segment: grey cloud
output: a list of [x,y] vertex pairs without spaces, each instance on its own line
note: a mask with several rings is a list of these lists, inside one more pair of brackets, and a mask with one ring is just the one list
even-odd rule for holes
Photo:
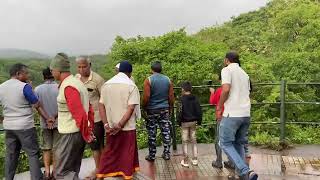
[[0,20],[1,24],[0,33],[0,48],[17,48],[28,49],[50,54],[60,51],[64,51],[73,54],[81,54],[104,53],[109,49],[116,35],[127,37],[139,35],[150,36],[163,34],[169,31],[176,30],[182,27],[186,27],[188,33],[195,33],[204,27],[211,26],[217,23],[221,24],[235,15],[256,9],[266,4],[267,0],[66,0],[0,0]]

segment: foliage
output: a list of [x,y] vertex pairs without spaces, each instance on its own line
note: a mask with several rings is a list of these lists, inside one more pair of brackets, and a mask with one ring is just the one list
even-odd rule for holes
[[[183,81],[189,80],[195,85],[204,84],[209,79],[218,84],[217,77],[223,62],[224,54],[230,49],[237,50],[241,56],[241,66],[249,75],[253,83],[252,103],[265,102],[280,102],[280,89],[279,85],[269,86],[256,86],[257,82],[278,82],[282,79],[292,82],[318,82],[320,78],[319,38],[320,32],[320,5],[318,1],[308,0],[273,0],[264,7],[258,10],[243,14],[220,26],[208,27],[193,35],[187,35],[184,29],[172,32],[156,37],[134,37],[127,39],[117,36],[110,54],[112,65],[124,59],[131,61],[134,65],[133,75],[136,80],[136,84],[141,88],[150,71],[150,63],[155,60],[163,61],[163,73],[169,76],[176,87]],[[286,101],[319,101],[320,95],[320,86],[302,85],[288,85],[286,89]],[[287,121],[317,121],[320,117],[315,105],[287,104]],[[279,105],[268,105],[253,106],[252,117],[253,121],[274,122],[279,122],[280,110]],[[208,102],[208,90],[196,92],[203,104]],[[262,125],[260,131],[276,131],[273,129]],[[176,96],[181,93],[177,89]]]
[[[208,27],[193,35],[187,35],[184,29],[172,32],[156,37],[134,37],[127,39],[117,36],[110,54],[112,65],[124,59],[131,61],[134,65],[133,75],[138,86],[142,88],[144,79],[148,77],[150,70],[150,63],[155,60],[160,60],[163,64],[163,73],[169,76],[176,87],[184,80],[190,81],[195,85],[203,84],[212,79],[214,83],[218,84],[217,77],[222,67],[224,55],[229,49],[237,50],[241,56],[241,65],[249,75],[254,85],[251,97],[253,103],[266,102],[280,102],[280,86],[276,85],[270,86],[257,86],[258,82],[278,82],[282,79],[292,82],[318,82],[320,78],[319,38],[320,26],[320,7],[318,1],[306,0],[272,0],[267,6],[255,11],[243,14],[220,26]],[[252,143],[258,145],[265,144],[269,147],[277,148],[279,144],[279,129],[278,125],[253,124],[250,133]],[[286,89],[286,101],[319,101],[320,95],[320,88],[316,85],[288,85]],[[320,117],[316,105],[287,104],[287,121],[319,121]],[[296,125],[287,125],[287,139],[293,143],[319,143],[319,137],[311,134],[318,132],[317,127],[303,127]],[[252,106],[252,121],[274,123],[280,121],[280,109],[278,104],[267,104]],[[198,142],[212,142],[214,131],[213,126],[198,127]],[[195,89],[193,93],[200,97],[202,104],[207,104],[209,91],[205,89]],[[215,118],[211,109],[205,112],[205,122],[211,123]],[[175,93],[177,98],[181,92],[176,89]]]
[[260,132],[254,135],[255,136],[250,136],[250,138],[249,140],[251,144],[256,145],[260,145],[266,148],[276,149],[280,150],[280,148],[279,137],[276,137],[266,132]]
[[150,65],[152,61],[157,60],[163,61],[164,73],[168,75],[177,86],[183,81],[187,79],[191,81],[194,84],[203,84],[203,79],[213,79],[212,69],[215,68],[220,69],[218,65],[222,64],[220,57],[222,57],[227,48],[227,46],[221,43],[205,43],[195,38],[188,36],[185,31],[182,29],[176,32],[171,32],[159,37],[143,37],[131,38],[126,40],[122,38],[118,37],[113,45],[110,56],[114,64],[123,59],[131,61],[134,65],[134,71],[133,75],[135,78],[137,85],[141,88],[144,80],[148,75],[150,71]]

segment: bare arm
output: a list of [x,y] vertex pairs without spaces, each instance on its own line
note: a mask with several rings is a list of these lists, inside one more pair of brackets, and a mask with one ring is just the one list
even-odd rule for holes
[[230,84],[223,84],[222,87],[222,92],[220,98],[219,105],[218,103],[217,109],[221,109],[225,102],[228,98],[231,86]]
[[175,98],[174,97],[174,91],[173,84],[174,83],[170,82],[169,93],[169,102],[170,112],[172,112],[174,105]]
[[150,97],[150,90],[151,86],[150,88],[150,83],[148,79],[147,78],[144,82],[144,86],[143,97],[143,108],[146,108],[148,105]]
[[103,124],[107,124],[108,123],[106,113],[105,105],[101,103],[99,103],[99,114],[101,119],[103,123]]
[[99,114],[102,121],[104,125],[104,128],[108,134],[111,133],[111,129],[108,123],[106,112],[105,105],[103,103],[99,103]]
[[47,121],[47,125],[50,130],[53,126],[54,118],[49,117],[45,110],[43,108],[41,103],[38,98],[33,91],[31,85],[27,84],[26,84],[23,89],[23,93],[27,101],[31,104],[32,104],[32,107],[36,109],[41,116]]
[[223,119],[222,118],[222,108],[225,102],[228,98],[230,91],[231,85],[229,84],[223,84],[222,86],[222,90],[218,106],[216,108],[217,117],[215,117],[219,120]]
[[45,119],[49,119],[49,117],[45,110],[43,109],[41,103],[39,101],[35,104],[33,104],[33,108],[35,108],[41,116]]
[[54,118],[49,117],[47,113],[43,108],[41,103],[38,101],[37,103],[33,104],[33,108],[35,108],[38,112],[47,122],[48,128],[51,129],[53,128],[54,120]]
[[136,105],[128,105],[127,111],[126,112],[122,118],[119,123],[119,125],[123,128],[128,121],[131,117]]

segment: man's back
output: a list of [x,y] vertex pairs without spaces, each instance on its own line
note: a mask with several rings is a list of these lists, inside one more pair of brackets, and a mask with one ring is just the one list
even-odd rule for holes
[[249,77],[245,71],[236,63],[232,63],[223,69],[221,73],[222,77],[222,84],[230,84],[231,86],[229,96],[227,100],[224,104],[224,111],[223,116],[228,117],[228,116],[233,117],[250,117],[250,109],[251,107],[249,93],[250,95],[250,84]]
[[150,98],[148,106],[148,109],[156,109],[169,108],[169,96],[170,80],[167,76],[157,73],[155,74],[154,74],[148,78],[150,85]]
[[23,95],[23,90],[26,84],[26,83],[20,81],[16,79],[10,79],[0,85],[0,101],[3,107],[4,120],[3,123],[5,129],[10,129],[15,130],[32,128],[34,125],[33,113],[31,104],[26,100],[24,94]]
[[[102,87],[101,94],[102,96],[100,102],[104,104],[106,109],[108,120],[110,124],[110,126],[113,126],[113,124],[118,123],[122,118],[125,113],[126,113],[128,105],[133,104],[138,104],[136,103],[140,101],[139,91],[137,87],[133,85],[125,84],[117,83],[119,84],[106,84]],[[136,128],[135,125],[136,113],[135,111],[127,123],[124,127],[123,130],[132,130]]]
[[[59,92],[58,89],[58,85],[56,82],[52,81],[46,81],[45,83],[40,85],[35,88],[35,92],[39,99],[39,100],[43,106],[44,109],[50,117],[54,117],[56,116],[58,112],[57,103],[57,97]],[[45,120],[41,117],[40,116],[41,120],[40,123],[42,128],[45,128],[45,124],[44,122]],[[55,127],[58,125],[56,124],[53,126]]]

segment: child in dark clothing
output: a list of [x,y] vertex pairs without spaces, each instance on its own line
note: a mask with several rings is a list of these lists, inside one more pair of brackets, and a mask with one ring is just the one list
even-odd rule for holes
[[192,146],[193,154],[193,156],[191,160],[192,165],[198,165],[197,154],[196,129],[196,124],[201,125],[202,119],[202,112],[200,104],[197,97],[191,94],[192,86],[190,82],[184,82],[181,87],[182,87],[182,95],[178,104],[178,106],[177,117],[178,123],[181,127],[182,131],[182,141],[184,158],[181,162],[181,165],[185,167],[189,167],[189,159],[187,151],[188,149],[188,142],[191,142]]

